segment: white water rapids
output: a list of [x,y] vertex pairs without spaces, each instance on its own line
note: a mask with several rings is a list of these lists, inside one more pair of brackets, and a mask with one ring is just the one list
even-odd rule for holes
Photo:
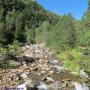
[[78,81],[74,81],[71,83],[75,86],[75,90],[90,90],[87,84],[83,83],[83,84],[76,82]]

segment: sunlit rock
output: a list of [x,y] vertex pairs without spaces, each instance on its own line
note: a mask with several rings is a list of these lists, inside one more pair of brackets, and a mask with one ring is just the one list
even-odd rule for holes
[[28,78],[27,73],[24,73],[20,75],[23,80],[24,80]]
[[80,76],[84,77],[90,80],[89,76],[88,75],[84,70],[80,70]]

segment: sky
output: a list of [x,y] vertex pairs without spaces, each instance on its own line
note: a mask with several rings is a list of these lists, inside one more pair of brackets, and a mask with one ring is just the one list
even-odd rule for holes
[[84,13],[87,9],[88,5],[87,0],[37,0],[38,2],[39,3],[46,9],[52,12],[56,12],[54,13],[59,14],[61,15],[71,13],[73,15],[75,15],[73,16],[77,19],[80,19],[84,14]]

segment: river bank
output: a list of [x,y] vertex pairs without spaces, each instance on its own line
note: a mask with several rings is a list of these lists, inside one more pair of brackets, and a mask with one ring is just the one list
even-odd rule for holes
[[[19,85],[25,84],[25,82],[29,81],[26,86],[25,86],[22,88],[26,87],[32,90],[36,90],[35,88],[39,89],[37,90],[43,90],[38,88],[42,87],[45,90],[74,90],[74,88],[78,87],[78,84],[82,89],[79,90],[90,90],[88,89],[83,89],[86,88],[84,87],[89,88],[90,84],[89,80],[86,78],[82,77],[79,75],[72,74],[69,70],[64,67],[64,64],[62,60],[58,60],[53,54],[53,53],[50,49],[45,47],[45,44],[37,44],[35,45],[29,45],[22,47],[23,53],[21,57],[17,58],[18,59],[13,62],[21,63],[19,64],[21,65],[17,64],[16,67],[17,65],[16,69],[6,69],[0,70],[0,88],[18,88]],[[47,89],[44,88],[48,87],[47,88]],[[75,89],[78,90],[80,89]]]

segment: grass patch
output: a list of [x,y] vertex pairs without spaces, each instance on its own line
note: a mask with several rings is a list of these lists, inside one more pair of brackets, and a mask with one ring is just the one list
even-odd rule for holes
[[74,49],[69,49],[71,50],[66,50],[59,54],[56,54],[56,57],[60,58],[65,60],[69,58],[69,56],[71,56],[75,59],[77,59],[81,57],[82,56],[82,52],[78,51],[80,50]]
[[79,61],[83,55],[81,51],[79,49],[75,48],[73,49],[66,50],[59,54],[56,54],[56,58],[57,57],[63,60],[64,60],[64,66],[67,68],[69,68],[69,70],[75,72],[79,72],[80,68],[78,61],[79,63],[78,59]]
[[67,68],[69,68],[69,70],[75,72],[79,72],[80,68],[79,70],[79,65],[76,63],[78,62],[67,60],[64,61],[64,66]]

